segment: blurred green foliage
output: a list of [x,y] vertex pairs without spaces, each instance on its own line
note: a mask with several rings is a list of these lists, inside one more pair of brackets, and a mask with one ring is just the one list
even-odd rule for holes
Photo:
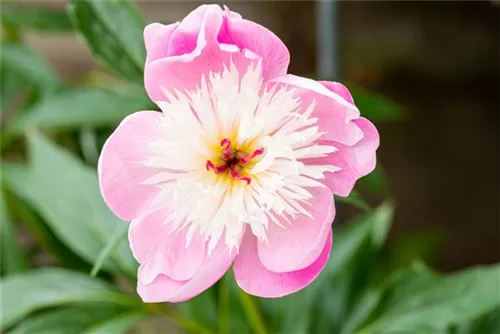
[[[9,333],[124,333],[133,328],[140,333],[152,333],[152,316],[191,333],[438,333],[460,334],[500,333],[500,265],[470,268],[451,275],[441,275],[423,264],[438,243],[435,234],[425,233],[386,245],[394,213],[394,203],[387,200],[373,209],[356,190],[347,198],[336,198],[338,203],[352,206],[361,213],[350,221],[334,223],[334,245],[330,259],[322,274],[308,287],[288,297],[277,299],[258,299],[248,295],[238,288],[230,272],[215,286],[194,299],[177,305],[143,304],[133,291],[137,267],[126,241],[127,225],[119,220],[108,210],[99,193],[95,167],[98,154],[111,130],[123,117],[137,110],[154,108],[142,87],[145,53],[142,32],[144,23],[137,8],[129,1],[69,1],[68,13],[4,5],[1,15],[3,32],[1,58],[2,160],[1,235],[1,288],[2,294],[1,331]],[[41,57],[21,42],[19,33],[26,29],[47,33],[78,33],[104,68],[118,75],[102,86],[91,80],[70,85],[62,80]],[[400,121],[405,113],[394,102],[357,87],[350,87],[355,100],[365,116],[375,122]],[[58,267],[33,268],[31,255],[18,241],[20,227],[34,238],[41,251],[52,255]],[[380,166],[373,174],[364,178],[360,184],[381,199],[390,193]]]

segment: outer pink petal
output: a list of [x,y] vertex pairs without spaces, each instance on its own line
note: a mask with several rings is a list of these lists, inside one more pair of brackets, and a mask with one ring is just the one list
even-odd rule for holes
[[347,87],[342,84],[338,82],[328,81],[319,81],[319,82],[331,91],[339,95],[345,99],[347,101],[353,104],[354,104],[354,101],[352,96]]
[[[231,47],[218,43],[217,36],[221,28],[223,20],[220,7],[216,6],[208,6],[205,10],[199,34],[197,35],[196,46],[192,52],[160,59],[153,62],[146,66],[145,71],[145,87],[151,99],[155,102],[169,100],[163,91],[168,91],[172,92],[186,90],[191,90],[200,85],[202,77],[207,75],[212,72],[219,72],[223,70],[225,66],[229,66],[230,61],[234,62],[238,69],[245,73],[249,64],[256,61],[255,59],[251,60],[246,57],[251,57],[247,53],[243,52],[236,46]],[[180,26],[173,36],[169,47],[169,51],[174,49],[174,35],[180,34]],[[191,45],[185,45],[181,48],[190,49]]]
[[312,206],[306,208],[313,217],[310,217],[302,214],[289,225],[286,221],[282,221],[283,228],[275,224],[270,224],[268,232],[268,243],[259,240],[258,247],[258,253],[262,263],[268,270],[279,273],[294,271],[305,268],[312,264],[316,260],[323,250],[326,240],[330,232],[332,223],[335,215],[335,208],[332,192],[326,187],[324,188],[311,188],[307,190],[312,193],[313,197],[311,200]]
[[347,146],[336,143],[328,142],[323,144],[332,145],[339,149],[337,152],[331,153],[326,157],[322,158],[306,159],[302,160],[305,164],[321,165],[330,164],[341,168],[341,170],[333,173],[326,172],[324,183],[331,189],[334,194],[342,196],[348,196],[358,179],[368,174],[375,168],[376,162],[376,151],[379,145],[379,135],[375,127],[371,122],[364,118],[360,118],[354,121],[357,126],[363,131],[364,137],[357,143],[353,146]]
[[140,111],[125,118],[105,143],[98,162],[98,171],[100,188],[103,198],[113,213],[124,220],[132,220],[143,212],[158,193],[158,189],[151,185],[141,184],[145,180],[156,172],[142,163],[148,159],[147,152],[148,143],[161,138],[157,130],[157,123],[162,114],[155,111]]
[[326,264],[328,260],[332,245],[332,233],[330,231],[323,249],[317,260],[308,267],[301,270],[284,273],[277,273],[270,271],[263,266],[259,259],[257,247],[257,239],[250,233],[246,233],[239,251],[234,263],[233,268],[236,280],[239,286],[245,291],[250,294],[262,297],[281,297],[297,291],[309,285],[319,274]]
[[283,85],[288,89],[294,89],[296,93],[302,100],[303,112],[311,103],[315,103],[315,107],[311,117],[319,118],[317,124],[320,131],[325,133],[322,137],[322,139],[336,142],[351,146],[358,142],[363,137],[363,133],[353,121],[359,117],[359,110],[351,103],[347,101],[341,96],[331,91],[320,83],[313,80],[288,74],[270,81],[270,85],[277,84]]
[[264,80],[268,80],[277,77],[286,75],[290,59],[290,55],[288,50],[284,43],[272,32],[266,28],[254,22],[244,19],[229,17],[223,31],[219,35],[219,41],[224,43],[237,45],[242,50],[249,50],[261,57],[262,61],[263,76]]
[[216,22],[220,22],[217,31],[218,31],[223,21],[223,12],[219,5],[201,5],[187,15],[180,23],[174,34],[173,34],[169,44],[168,56],[177,56],[190,53],[197,47],[198,36],[203,29],[204,20],[207,13],[212,16],[216,16],[221,19]]
[[146,284],[151,283],[158,275],[162,274],[166,275],[175,280],[181,281],[191,279],[200,268],[204,259],[205,249],[205,242],[199,233],[195,233],[188,246],[186,233],[187,229],[180,231],[171,231],[172,226],[166,211],[158,211],[148,213],[132,221],[129,231],[129,237],[131,248],[135,257],[141,265],[139,273],[139,280]]
[[139,280],[137,290],[139,294],[144,302],[181,302],[194,297],[209,288],[223,276],[233,261],[236,252],[229,253],[229,249],[225,247],[223,237],[210,257],[206,253],[202,266],[192,279],[184,281],[177,281],[172,279],[167,276],[163,275],[158,276],[151,284],[145,284]]
[[170,40],[174,31],[179,26],[179,22],[178,22],[167,25],[165,25],[158,23],[152,23],[145,27],[144,32],[144,36],[147,53],[146,65],[155,60],[166,57],[168,55],[169,47]]

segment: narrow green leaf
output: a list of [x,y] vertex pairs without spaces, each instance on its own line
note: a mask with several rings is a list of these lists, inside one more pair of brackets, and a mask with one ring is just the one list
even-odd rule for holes
[[406,115],[403,109],[393,101],[379,94],[368,91],[356,85],[349,84],[349,89],[358,108],[363,116],[374,122],[396,121],[404,119]]
[[68,11],[74,27],[78,30],[93,52],[96,58],[108,67],[124,77],[138,82],[143,80],[143,68],[145,61],[145,48],[143,38],[144,23],[137,8],[127,0],[107,1],[73,0],[69,4]]
[[260,308],[257,302],[254,297],[248,294],[240,288],[238,291],[238,295],[244,311],[251,326],[254,333],[258,333],[260,334],[267,333],[266,326],[263,318],[261,312]]
[[[28,137],[29,157],[29,172],[24,181],[29,190],[24,193],[31,205],[37,210],[60,240],[77,254],[90,263],[94,263],[101,251],[108,243],[114,232],[125,224],[111,213],[105,204],[100,194],[97,177],[95,170],[84,165],[67,151],[60,148],[37,134],[33,134]],[[118,247],[118,251],[111,256],[112,261],[104,261],[103,269],[117,271],[117,265],[125,273],[131,277],[136,277],[137,264],[132,255],[127,243],[121,243]]]
[[0,17],[3,24],[7,24],[11,27],[19,29],[32,29],[37,31],[58,32],[66,32],[72,30],[72,26],[66,13],[61,11],[52,10],[43,8],[32,8],[16,6],[8,4],[3,6]]
[[106,320],[116,315],[119,310],[117,308],[105,303],[83,303],[80,305],[71,307],[63,306],[54,310],[48,310],[24,319],[20,324],[12,329],[8,334],[72,334],[80,333],[95,324]]
[[375,310],[379,304],[385,291],[382,287],[377,287],[366,290],[361,297],[354,307],[349,313],[347,318],[342,325],[341,334],[345,334],[354,333],[369,317]]
[[61,82],[55,72],[51,69],[45,61],[25,46],[17,44],[1,42],[2,55],[0,59],[3,70],[10,73],[26,84],[31,84],[44,89],[50,89]]
[[118,227],[116,231],[112,234],[106,246],[102,250],[98,256],[91,271],[90,276],[95,277],[104,264],[113,254],[124,240],[126,240],[128,229],[127,225],[123,224],[122,226]]
[[114,125],[119,122],[126,116],[139,110],[148,109],[152,104],[146,94],[140,91],[126,93],[116,93],[94,88],[78,88],[61,91],[45,99],[36,104],[20,117],[16,118],[12,123],[8,125],[6,132],[10,134],[20,134],[26,129],[34,126],[51,129],[77,129],[88,126],[93,127]]
[[35,311],[48,307],[65,304],[69,304],[85,302],[105,302],[113,304],[128,306],[139,305],[139,300],[135,297],[123,294],[105,282],[97,279],[93,279],[85,275],[76,272],[58,268],[46,268],[9,276],[0,283],[2,294],[2,302],[4,306],[0,316],[1,330],[5,330],[27,315]]
[[398,276],[394,281],[394,285],[390,291],[390,297],[386,300],[378,318],[362,329],[359,333],[419,332],[434,332],[445,329],[451,325],[456,325],[465,321],[472,320],[500,306],[500,285],[500,265],[485,267],[478,267],[462,271],[456,274],[442,277],[426,272],[409,272]]
[[363,199],[357,191],[353,190],[347,197],[335,196],[335,201],[341,203],[346,203],[366,212],[369,212],[371,209],[370,205],[365,201]]
[[83,332],[85,334],[123,334],[129,331],[129,329],[142,320],[146,318],[149,314],[143,311],[132,311],[130,312],[124,313],[93,326],[89,329]]
[[391,226],[394,214],[394,206],[390,202],[386,202],[381,205],[378,208],[374,213],[372,217],[372,242],[376,248],[381,248],[384,244]]
[[2,274],[9,275],[26,270],[28,266],[27,262],[19,245],[17,244],[15,232],[12,223],[11,218],[8,212],[4,199],[5,198],[3,193],[1,193],[0,200],[0,232],[1,262]]
[[393,209],[392,203],[385,203],[380,206],[368,214],[362,215],[356,218],[341,228],[334,230],[334,236],[335,252],[332,252],[328,265],[325,269],[332,277],[338,274],[349,262],[353,261],[354,257],[358,255],[364,243],[371,237],[374,246],[380,247],[381,246],[391,222]]

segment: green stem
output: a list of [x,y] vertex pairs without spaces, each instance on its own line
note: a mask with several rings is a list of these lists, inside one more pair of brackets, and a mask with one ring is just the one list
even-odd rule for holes
[[229,306],[230,300],[229,287],[228,280],[230,279],[229,274],[226,274],[220,282],[218,289],[218,329],[219,333],[224,334],[228,334],[230,331],[230,315]]
[[238,288],[238,293],[240,300],[249,322],[252,327],[254,332],[259,334],[263,334],[267,333],[266,326],[259,308],[254,298],[242,290]]

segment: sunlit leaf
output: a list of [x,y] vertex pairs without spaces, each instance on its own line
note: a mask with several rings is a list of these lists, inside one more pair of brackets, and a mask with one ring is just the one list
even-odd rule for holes
[[[60,148],[39,135],[33,134],[28,137],[29,155],[29,166],[28,173],[23,181],[26,190],[22,194],[45,220],[55,234],[63,243],[88,262],[93,263],[98,257],[103,248],[107,245],[114,232],[125,223],[114,216],[109,210],[102,199],[99,189],[96,171],[84,165],[69,152]],[[103,266],[106,270],[121,271],[132,277],[136,276],[137,265],[126,242],[122,242],[118,247],[118,251],[111,256],[111,261],[104,262]]]
[[45,311],[29,317],[25,319],[17,326],[12,329],[8,334],[59,334],[80,333],[95,324],[105,321],[118,313],[119,309],[106,303],[91,303],[87,304],[83,303],[83,305],[73,306],[70,307],[66,306],[52,310]]
[[68,7],[69,14],[74,26],[80,33],[98,60],[108,67],[124,77],[138,82],[143,80],[143,69],[145,61],[145,49],[143,35],[144,23],[138,10],[135,5],[126,0],[106,1],[71,0]]
[[359,333],[419,332],[435,332],[446,329],[449,325],[455,325],[468,320],[472,320],[494,309],[500,305],[500,265],[495,266],[471,268],[452,275],[442,276],[421,270],[404,272],[395,277],[393,285],[389,290],[389,294],[379,312],[379,316],[363,328]]
[[48,307],[66,304],[70,304],[86,302],[104,302],[119,305],[129,306],[138,305],[139,301],[135,296],[130,296],[120,292],[105,282],[79,273],[59,268],[44,268],[10,276],[5,279],[0,283],[2,294],[2,311],[0,315],[0,320],[2,330],[8,328],[27,315],[35,311]]
[[24,130],[36,126],[41,128],[56,129],[76,129],[87,126],[92,126],[92,127],[113,125],[119,122],[126,116],[134,112],[141,110],[148,109],[152,104],[146,94],[140,91],[126,93],[116,93],[95,88],[77,88],[73,89],[64,90],[44,99],[37,104],[33,105],[29,110],[20,117],[16,118],[13,123],[9,124],[6,130],[7,134],[19,134]]

